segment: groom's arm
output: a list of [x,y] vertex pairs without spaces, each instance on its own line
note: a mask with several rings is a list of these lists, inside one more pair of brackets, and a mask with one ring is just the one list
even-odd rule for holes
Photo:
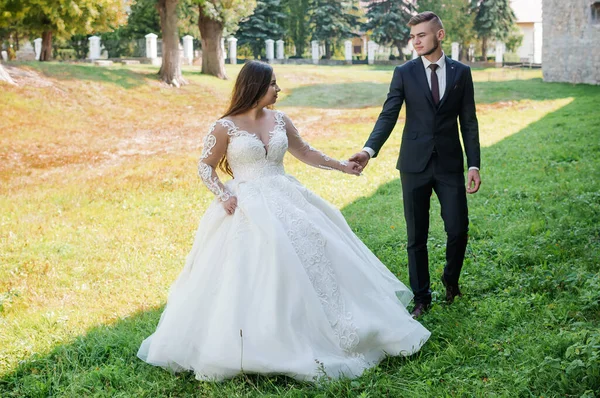
[[459,115],[459,119],[465,152],[467,157],[467,164],[469,169],[480,169],[480,148],[478,122],[476,115],[476,110],[474,96],[473,82],[470,68],[467,67],[463,98]]
[[394,73],[386,100],[372,132],[365,144],[364,149],[372,158],[376,157],[379,151],[385,142],[389,137],[397,121],[399,113],[404,101],[404,88],[401,70],[401,67],[396,67]]

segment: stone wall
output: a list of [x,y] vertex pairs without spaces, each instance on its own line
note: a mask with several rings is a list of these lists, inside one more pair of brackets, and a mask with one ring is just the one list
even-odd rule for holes
[[543,0],[543,72],[544,80],[550,82],[562,82],[600,84],[600,21],[592,21],[592,5],[597,2],[593,0]]

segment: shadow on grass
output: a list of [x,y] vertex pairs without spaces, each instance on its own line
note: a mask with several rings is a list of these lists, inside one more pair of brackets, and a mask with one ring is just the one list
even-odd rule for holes
[[123,88],[128,89],[135,88],[147,84],[148,81],[157,81],[159,76],[155,73],[145,73],[126,67],[118,65],[106,67],[89,64],[71,64],[48,62],[28,62],[19,64],[29,67],[46,76],[61,80],[74,80],[91,81],[114,84]]
[[[324,392],[333,396],[348,396],[383,388],[382,395],[439,396],[448,395],[471,396],[494,394],[505,396],[547,395],[552,396],[591,394],[600,384],[597,350],[600,340],[597,324],[600,320],[600,275],[598,271],[600,234],[597,228],[600,223],[600,119],[600,87],[549,86],[546,91],[574,97],[575,101],[537,121],[518,133],[482,150],[484,184],[480,193],[470,197],[471,239],[462,280],[465,296],[451,306],[436,305],[422,321],[433,333],[429,342],[415,359],[391,358],[355,382],[341,381]],[[174,375],[144,363],[135,357],[140,342],[154,331],[162,309],[156,309],[129,317],[114,324],[95,328],[71,343],[59,346],[49,353],[34,356],[0,379],[0,396],[11,397],[114,395],[131,396],[244,396],[264,394],[274,396],[311,396],[324,393],[322,389],[283,377],[243,376],[218,384],[197,382],[190,373]],[[396,243],[404,238],[404,225],[392,231],[377,221],[401,210],[400,184],[395,180],[380,187],[373,196],[360,199],[342,209],[350,224],[364,242],[386,263],[399,263],[398,257],[404,257],[403,246]],[[434,204],[430,245],[432,273],[440,273],[444,254],[443,229]],[[436,280],[434,290],[442,290]]]
[[[357,83],[319,84],[303,86],[291,90],[289,94],[278,104],[281,106],[315,108],[344,109],[353,109],[369,107],[381,107],[386,99],[390,83],[358,82]],[[532,100],[537,101],[557,99],[571,97],[586,96],[594,93],[595,87],[587,85],[569,85],[558,83],[545,83],[539,78],[532,79],[478,82],[474,83],[476,103],[481,104],[490,104],[502,101]]]

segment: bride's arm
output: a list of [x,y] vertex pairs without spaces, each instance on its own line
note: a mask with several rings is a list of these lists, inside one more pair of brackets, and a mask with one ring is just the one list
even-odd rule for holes
[[233,196],[221,182],[215,170],[219,162],[226,152],[229,138],[225,127],[216,122],[211,125],[210,129],[203,142],[203,150],[198,163],[198,173],[204,183],[210,191],[214,193],[221,202],[225,202]]
[[356,162],[340,161],[331,158],[325,154],[309,145],[306,141],[304,141],[290,119],[285,115],[284,117],[286,132],[288,140],[288,149],[291,154],[303,162],[312,166],[324,169],[332,170],[336,170],[351,174],[359,175],[361,171],[360,167]]

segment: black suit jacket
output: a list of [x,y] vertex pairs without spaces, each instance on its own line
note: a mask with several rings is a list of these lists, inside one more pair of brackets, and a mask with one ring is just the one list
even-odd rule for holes
[[457,118],[460,122],[461,131],[466,154],[468,167],[480,167],[480,147],[472,78],[470,67],[446,57],[446,88],[439,105],[435,107],[428,83],[423,63],[420,57],[395,68],[388,95],[374,128],[365,146],[375,150],[375,157],[391,133],[397,121],[402,104],[406,102],[406,117],[397,167],[401,172],[416,173],[424,170],[435,148],[438,154],[438,166],[446,172],[464,172],[463,152],[460,144]]

